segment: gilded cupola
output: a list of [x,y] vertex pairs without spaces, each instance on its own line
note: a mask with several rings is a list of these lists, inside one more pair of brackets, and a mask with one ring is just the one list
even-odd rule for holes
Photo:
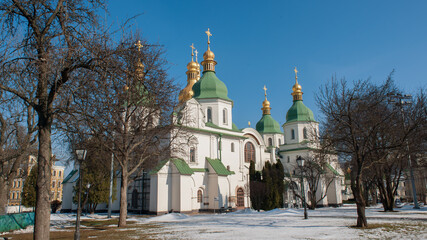
[[265,99],[262,104],[263,107],[261,108],[263,111],[264,116],[266,114],[271,114],[270,111],[271,110],[270,103],[267,99],[267,95],[266,91],[267,89],[265,85],[264,88],[263,87],[265,94]]
[[298,77],[297,75],[298,71],[295,66],[294,73],[295,71],[295,84],[292,88],[293,91],[291,95],[293,96],[293,100],[295,101],[298,100],[302,100],[302,96],[303,92],[300,90],[302,89],[301,85],[299,85],[298,81]]
[[208,29],[205,33],[207,34],[208,40],[208,47],[207,51],[203,54],[203,59],[204,59],[201,63],[204,69],[204,71],[215,71],[215,65],[218,63],[213,59],[215,58],[215,54],[210,50],[210,38],[212,35],[209,29],[208,27]]
[[197,81],[200,77],[200,65],[196,62],[194,60],[194,50],[195,48],[193,43],[191,46],[190,46],[192,50],[191,55],[191,60],[187,65],[187,73],[186,71],[187,77],[187,86],[183,89],[181,91],[178,98],[180,103],[184,102],[192,98],[194,94],[193,90],[192,89],[193,86]]

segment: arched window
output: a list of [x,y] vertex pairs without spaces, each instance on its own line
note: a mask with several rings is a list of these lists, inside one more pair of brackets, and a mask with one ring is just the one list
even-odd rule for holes
[[203,195],[202,190],[199,189],[197,192],[197,202],[200,203],[202,202],[202,197]]
[[255,148],[253,144],[249,142],[248,141],[245,145],[244,154],[245,158],[245,162],[251,162],[251,161],[255,162]]
[[61,173],[63,172],[59,171],[58,174],[59,177],[61,177]]
[[291,139],[295,139],[295,132],[293,128],[291,131]]
[[195,149],[196,148],[192,147],[190,149],[190,162],[195,162]]
[[209,107],[207,110],[207,122],[212,122],[212,109]]
[[280,146],[281,144],[281,139],[279,137],[278,142]]
[[304,126],[303,131],[303,135],[304,139],[308,139],[307,127],[306,129]]
[[237,191],[237,207],[244,207],[244,190],[242,188],[238,188]]
[[55,181],[52,181],[52,188],[55,188]]
[[228,114],[228,112],[226,108],[224,108],[223,111],[223,124],[227,124],[228,116],[227,112]]
[[273,144],[272,138],[268,138],[268,145],[270,146],[274,145]]
[[56,171],[54,169],[53,174],[53,176],[56,176]]
[[232,152],[236,151],[234,149],[234,143],[231,143],[231,152]]

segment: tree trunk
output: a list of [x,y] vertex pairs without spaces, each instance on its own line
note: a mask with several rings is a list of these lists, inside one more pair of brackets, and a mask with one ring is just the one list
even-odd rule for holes
[[3,177],[0,177],[0,215],[8,214],[7,213],[7,209],[8,199],[9,194],[8,191],[8,184]]
[[361,176],[360,172],[354,180],[354,182],[352,178],[352,190],[356,201],[357,211],[357,223],[356,227],[359,227],[364,228],[368,226],[366,217],[365,212],[366,205],[363,194],[362,189]]
[[52,168],[51,159],[51,121],[46,117],[39,113],[39,124],[38,122],[39,130],[38,134],[39,140],[38,163],[38,175],[36,189],[36,195],[37,197],[35,213],[34,239],[38,240],[42,240],[49,239],[50,223],[50,196],[51,174],[51,166]]
[[127,210],[127,194],[128,178],[127,174],[123,174],[124,171],[126,171],[122,169],[121,183],[120,196],[120,213],[119,218],[118,227],[124,227],[126,226]]

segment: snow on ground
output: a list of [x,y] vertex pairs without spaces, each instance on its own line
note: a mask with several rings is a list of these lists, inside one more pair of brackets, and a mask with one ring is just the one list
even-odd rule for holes
[[387,238],[396,239],[427,239],[427,232],[425,231],[427,224],[427,209],[414,210],[409,206],[398,210],[400,212],[387,213],[381,212],[381,207],[379,206],[367,209],[368,223],[393,223],[412,224],[414,220],[420,221],[421,226],[414,231],[403,232],[401,231],[386,231],[382,228],[366,230],[351,228],[356,222],[356,207],[352,205],[339,208],[323,208],[312,211],[308,210],[309,219],[303,220],[303,209],[275,209],[270,211],[258,212],[251,210],[244,210],[226,214],[204,214],[188,216],[183,214],[174,213],[145,219],[140,219],[142,223],[155,222],[164,227],[158,229],[163,239],[362,239],[366,238],[381,239]]
[[[259,212],[249,209],[242,210],[225,214],[202,214],[190,215],[175,213],[152,217],[133,215],[129,215],[128,219],[142,225],[153,223],[162,227],[149,229],[136,225],[130,227],[137,232],[135,236],[128,236],[138,238],[138,231],[154,233],[161,239],[266,239],[270,240],[279,239],[427,239],[427,207],[414,211],[413,206],[407,205],[391,213],[382,211],[381,205],[374,206],[366,209],[366,214],[368,218],[368,224],[392,224],[391,226],[402,226],[397,230],[388,228],[378,228],[361,230],[349,227],[356,224],[356,205],[346,205],[338,208],[321,208],[314,210],[308,210],[309,219],[303,220],[303,209],[277,209]],[[65,227],[74,227],[76,214],[61,214],[51,214],[51,231],[74,231]],[[83,215],[80,219],[92,219],[98,221],[102,221],[107,219],[105,214],[95,214],[91,215]],[[32,232],[33,227],[16,231],[14,233]],[[115,229],[119,231],[127,229]]]

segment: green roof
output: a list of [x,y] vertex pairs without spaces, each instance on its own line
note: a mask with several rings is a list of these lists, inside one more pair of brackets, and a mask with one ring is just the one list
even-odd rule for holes
[[76,169],[75,169],[71,171],[63,181],[62,184],[65,183],[67,183],[70,179],[73,175],[74,176],[75,173],[79,171]]
[[262,118],[260,119],[256,125],[256,130],[260,133],[277,133],[281,134],[283,133],[281,130],[279,123],[275,120],[274,120],[270,114],[263,114]]
[[329,163],[326,163],[326,166],[337,176],[341,175],[340,174],[337,170],[332,167]]
[[148,173],[150,174],[154,174],[158,172],[169,160],[170,159],[166,159],[161,161]]
[[186,162],[184,160],[180,159],[170,158],[172,159],[168,159],[160,161],[150,172],[150,174],[153,174],[158,173],[163,166],[169,161],[171,161],[176,167],[180,174],[185,175],[190,175],[194,173],[194,170],[190,168]]
[[229,101],[233,101],[232,100],[228,98],[228,91],[226,86],[222,81],[218,79],[214,71],[205,71],[199,81],[198,81],[194,84],[192,89],[194,93],[194,98],[198,99],[211,98],[217,98]]
[[206,159],[212,167],[217,174],[223,176],[231,175],[232,174],[236,174],[234,173],[236,172],[227,170],[227,169],[219,159],[214,159],[206,158]]
[[180,173],[180,174],[185,175],[190,175],[194,173],[194,172],[188,165],[184,160],[180,159],[171,159],[171,160],[174,164]]
[[190,168],[195,172],[208,172],[210,171],[206,168]]
[[286,114],[286,123],[297,121],[304,121],[306,122],[311,121],[315,121],[313,113],[309,108],[305,106],[302,100],[294,100],[293,104]]

